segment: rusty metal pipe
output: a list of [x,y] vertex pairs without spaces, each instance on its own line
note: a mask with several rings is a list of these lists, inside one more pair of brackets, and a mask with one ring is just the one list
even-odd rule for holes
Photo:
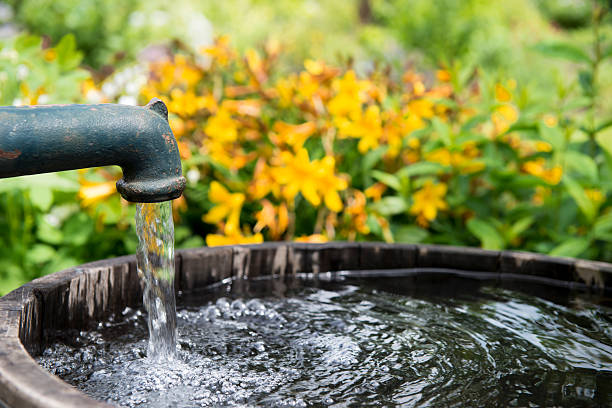
[[59,105],[12,107],[0,107],[0,178],[110,165],[119,165],[122,169],[124,177],[117,182],[117,189],[126,200],[134,202],[158,202],[179,198],[185,186],[177,144],[168,123],[168,110],[161,100],[155,98],[144,107],[107,104],[93,105]]

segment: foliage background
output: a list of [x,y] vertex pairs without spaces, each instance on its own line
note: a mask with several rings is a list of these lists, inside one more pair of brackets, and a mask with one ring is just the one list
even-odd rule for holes
[[[526,250],[612,261],[612,214],[610,210],[612,159],[612,49],[609,1],[489,0],[359,0],[339,2],[308,0],[229,0],[221,2],[89,0],[6,0],[0,4],[0,101],[2,105],[115,102],[141,105],[153,96],[161,96],[170,107],[172,127],[178,137],[189,183],[183,199],[174,202],[177,247],[283,239],[314,241],[334,239],[428,242]],[[78,263],[135,252],[134,207],[115,194],[114,183],[121,173],[116,167],[0,180],[0,292],[4,293],[34,278]],[[310,173],[318,182],[314,187],[299,181]]]

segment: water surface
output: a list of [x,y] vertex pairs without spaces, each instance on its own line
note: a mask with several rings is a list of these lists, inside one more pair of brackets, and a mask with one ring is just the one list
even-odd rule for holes
[[45,351],[39,361],[47,369],[97,399],[131,407],[266,406],[283,407],[333,406],[482,407],[519,406],[612,407],[612,311],[605,298],[530,285],[533,292],[546,293],[546,300],[507,284],[456,278],[420,280],[396,277],[325,282],[263,280],[258,282],[237,281],[181,300],[177,319],[179,352],[176,360],[161,365],[144,358],[147,353],[147,325],[144,312],[128,309],[96,330],[69,334]]

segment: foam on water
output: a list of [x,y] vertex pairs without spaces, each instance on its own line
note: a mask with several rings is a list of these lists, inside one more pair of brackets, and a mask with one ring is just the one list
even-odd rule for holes
[[389,291],[377,280],[358,284],[319,283],[319,287],[298,286],[279,296],[270,296],[269,291],[260,291],[256,297],[243,293],[234,293],[223,287],[211,295],[185,301],[177,316],[179,339],[178,358],[171,364],[159,364],[147,359],[146,321],[143,312],[128,309],[95,331],[62,334],[63,338],[45,351],[39,361],[47,369],[95,398],[130,407],[266,406],[299,407],[328,405],[355,406],[579,406],[592,407],[612,405],[612,309],[592,303],[588,297],[573,297],[563,304],[494,286],[480,286],[456,296],[402,293],[402,278],[395,278],[386,286],[395,288]]

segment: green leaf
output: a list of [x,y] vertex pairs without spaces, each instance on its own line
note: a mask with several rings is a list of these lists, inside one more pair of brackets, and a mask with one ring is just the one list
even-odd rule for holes
[[608,155],[612,156],[612,132],[606,132],[604,133],[600,133],[595,136],[595,139],[598,144],[605,150]]
[[36,235],[38,239],[44,242],[51,244],[59,244],[62,242],[63,236],[62,232],[57,228],[51,225],[45,221],[43,217],[39,217],[37,224],[37,228]]
[[372,208],[378,212],[382,215],[392,215],[402,213],[406,211],[407,207],[405,200],[403,198],[395,196],[388,196],[384,197],[377,202],[372,204]]
[[51,189],[47,187],[39,187],[30,189],[30,198],[34,206],[38,208],[43,212],[47,212],[51,206],[53,199],[53,194]]
[[574,150],[568,150],[565,154],[565,161],[567,168],[568,168],[583,176],[593,183],[597,182],[599,178],[598,170],[597,165],[593,159],[589,156]]
[[593,226],[592,233],[595,238],[601,238],[605,235],[607,236],[612,230],[612,212],[601,215],[596,221]]
[[612,126],[612,119],[607,119],[609,120],[605,121],[599,125],[595,128],[595,132],[600,132]]
[[467,223],[468,230],[479,239],[483,248],[495,250],[503,249],[506,246],[503,238],[493,226],[484,220],[476,218],[471,218]]
[[578,183],[569,176],[565,176],[563,179],[563,183],[565,186],[567,191],[574,200],[581,211],[590,222],[595,218],[596,214],[596,209],[592,201],[589,199],[584,190]]
[[201,247],[205,245],[205,242],[203,238],[197,235],[195,235],[181,242],[178,246],[180,248],[196,248]]
[[427,231],[423,229],[413,225],[403,225],[398,227],[394,231],[394,237],[396,242],[405,243],[420,243],[424,241],[429,235]]
[[583,51],[581,49],[570,44],[558,42],[549,42],[547,43],[539,43],[534,48],[544,55],[552,57],[559,58],[575,62],[591,64],[591,58]]
[[554,256],[573,257],[577,257],[583,253],[591,244],[591,240],[585,237],[575,238],[569,239],[563,243],[552,249],[549,253],[549,255]]
[[364,156],[362,163],[362,169],[366,172],[372,169],[380,160],[388,149],[385,147],[380,147],[370,151]]
[[400,180],[394,175],[373,169],[372,173],[372,177],[399,192],[401,186]]
[[485,122],[489,120],[490,116],[485,114],[478,114],[467,120],[465,124],[462,125],[461,130],[462,132],[466,132]]
[[431,121],[433,129],[437,134],[437,135],[444,144],[446,146],[452,146],[452,138],[451,129],[449,125],[438,118],[434,117]]
[[518,237],[526,230],[532,225],[535,219],[533,216],[527,216],[520,219],[513,224],[509,229],[507,233],[508,240],[512,240]]
[[76,41],[75,37],[72,33],[64,35],[60,41],[55,48],[57,55],[57,60],[61,68],[67,71],[74,69],[78,67],[83,57],[81,52],[77,50]]
[[0,192],[4,192],[16,189],[26,190],[24,189],[51,188],[56,191],[73,192],[77,192],[79,189],[79,184],[77,180],[72,180],[65,176],[57,173],[49,173],[45,174],[41,174],[28,176],[24,176],[0,180]]
[[564,150],[565,146],[565,139],[562,133],[560,128],[556,126],[554,127],[550,127],[543,123],[540,123],[538,127],[539,129],[539,133],[543,140],[551,144],[552,148],[556,150]]
[[52,259],[55,256],[56,252],[54,248],[48,245],[42,244],[37,244],[28,250],[26,257],[28,261],[36,264],[40,264],[45,263]]
[[404,167],[397,172],[395,175],[401,179],[408,178],[414,176],[431,175],[440,173],[444,171],[445,167],[440,164],[431,162],[418,162],[405,167]]
[[65,244],[80,246],[86,244],[91,234],[93,234],[95,226],[93,221],[86,213],[80,212],[70,217],[65,223],[63,229],[63,240]]
[[602,55],[602,59],[612,58],[612,46],[610,46]]
[[588,71],[583,70],[579,72],[578,77],[578,81],[585,95],[592,95],[593,93],[593,77],[592,73]]

